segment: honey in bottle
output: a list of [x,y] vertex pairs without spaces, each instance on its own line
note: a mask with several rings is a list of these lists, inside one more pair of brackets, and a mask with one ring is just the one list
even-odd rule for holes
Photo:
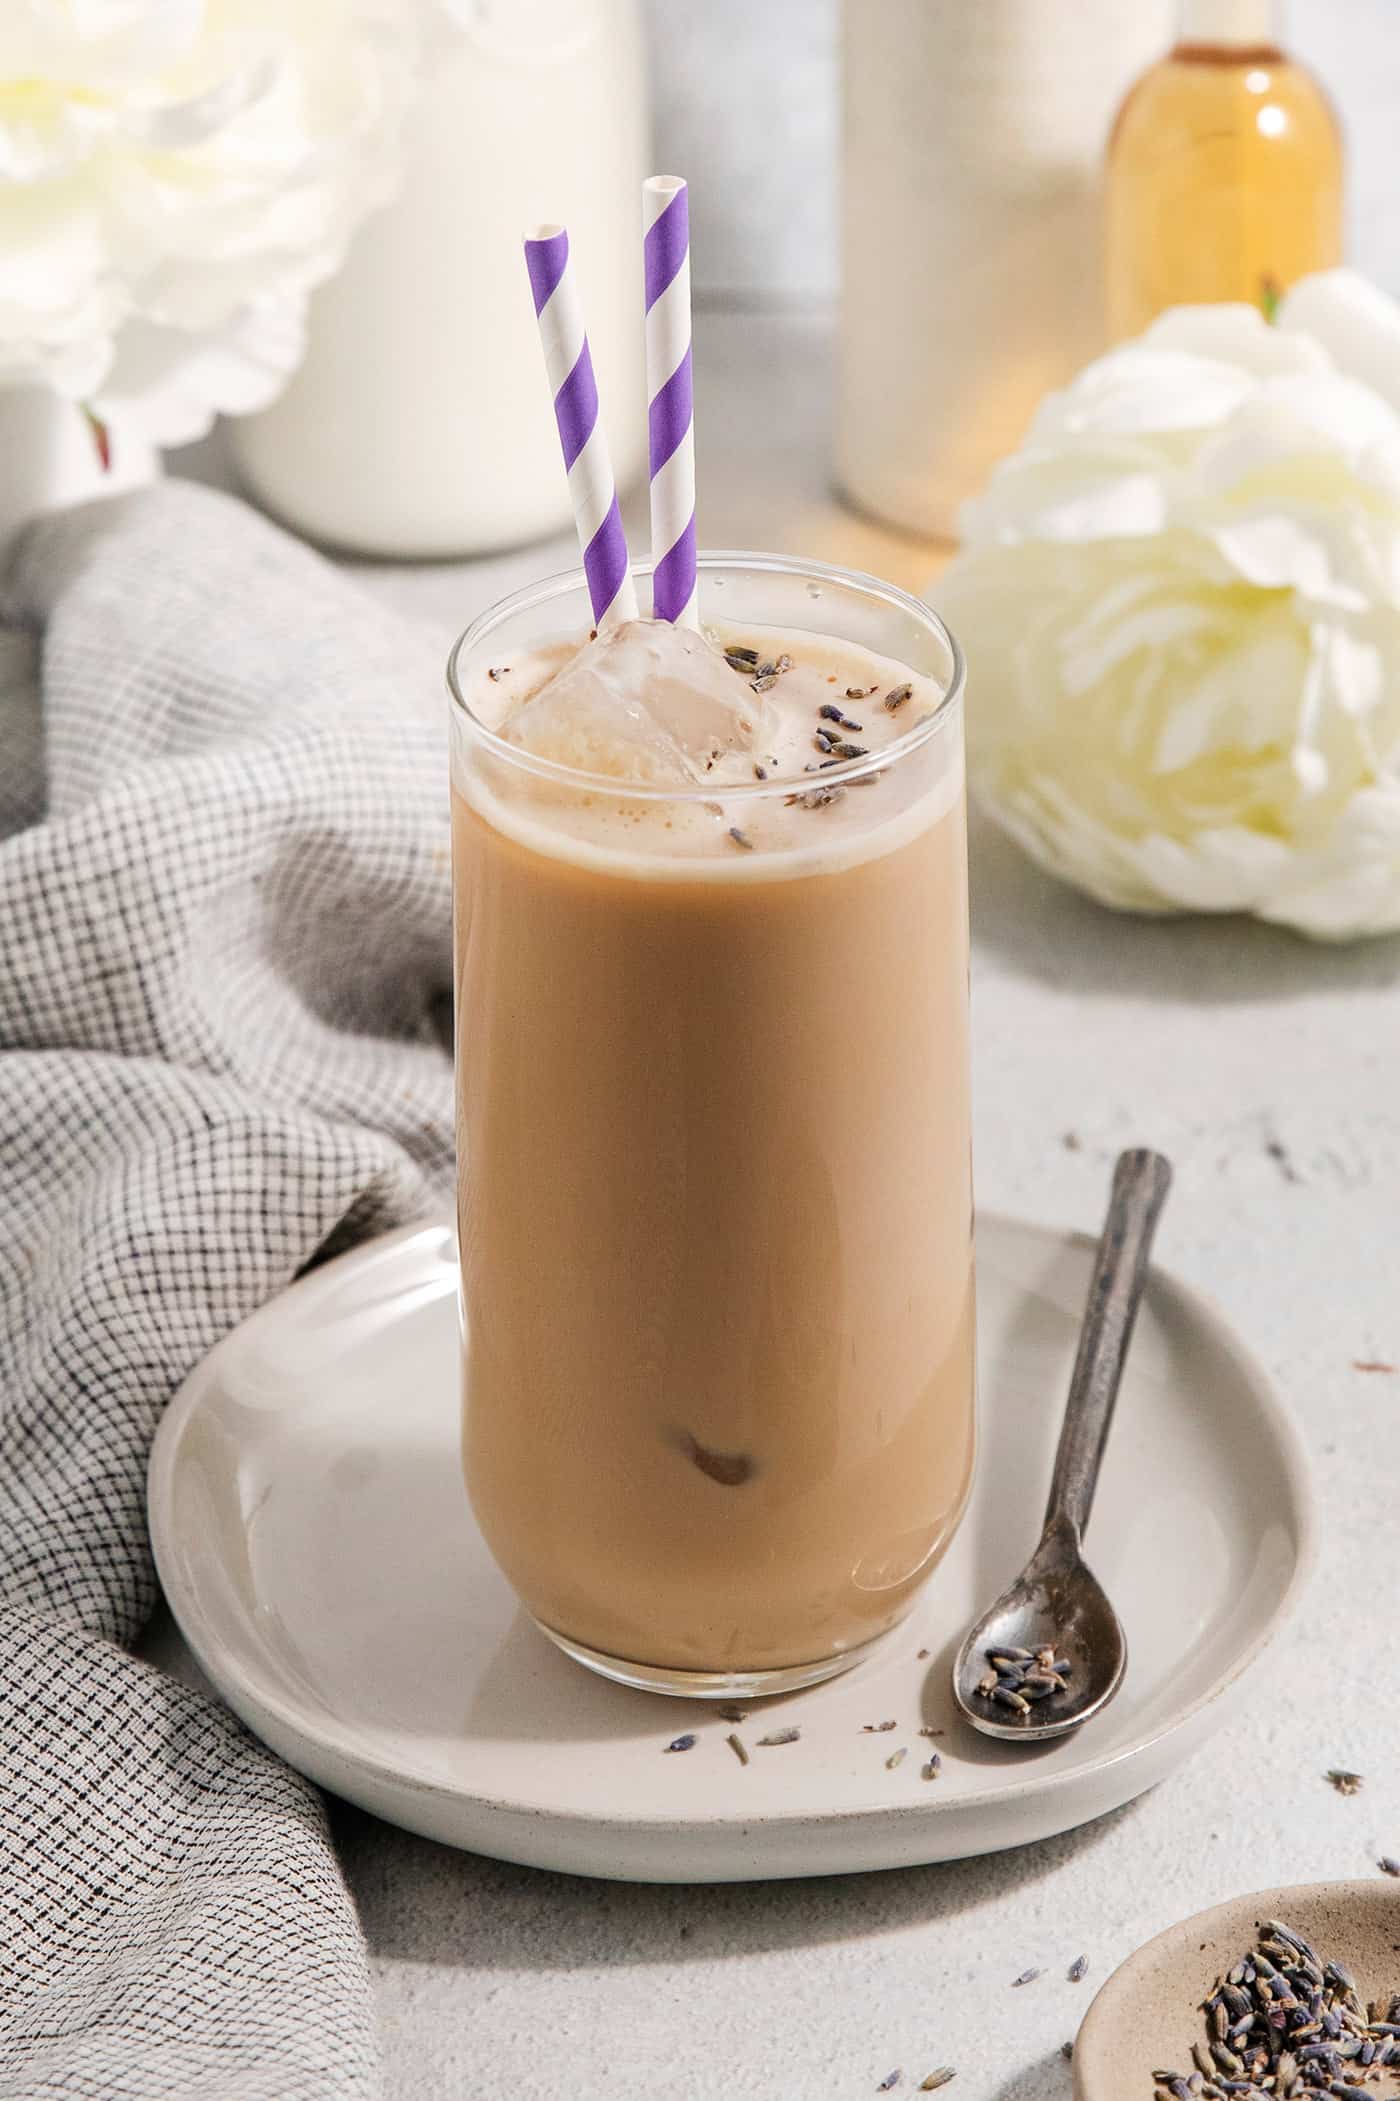
[[1343,234],[1343,150],[1337,121],[1322,87],[1282,49],[1279,0],[1181,0],[1177,43],[1130,91],[1117,116],[1107,149],[1106,274],[1109,331],[1115,341],[1139,333],[1160,311],[1178,304],[1245,300],[1269,314],[1292,281],[1341,261]]

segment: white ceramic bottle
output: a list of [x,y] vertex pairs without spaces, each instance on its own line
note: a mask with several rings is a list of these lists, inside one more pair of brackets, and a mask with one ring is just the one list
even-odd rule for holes
[[845,491],[860,505],[918,532],[953,537],[958,506],[1021,438],[1038,399],[1102,347],[1101,170],[1109,120],[1128,85],[1167,44],[1172,0],[916,0],[845,0],[843,274],[837,476]]
[[594,363],[619,481],[634,476],[646,458],[639,189],[647,171],[649,128],[639,0],[443,0],[452,28],[408,127],[403,183],[394,201],[362,228],[339,275],[314,295],[305,361],[275,405],[233,427],[235,455],[252,490],[274,512],[314,538],[353,551],[422,559],[475,554],[561,528],[571,515],[520,243],[529,224],[566,218],[586,309]]

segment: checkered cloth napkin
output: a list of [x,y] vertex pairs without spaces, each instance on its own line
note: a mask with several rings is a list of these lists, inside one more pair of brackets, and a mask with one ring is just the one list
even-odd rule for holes
[[0,2095],[242,2101],[374,2096],[380,2085],[365,1953],[316,1797],[221,1708],[129,1656],[156,1591],[144,1515],[144,1466],[155,1423],[177,1383],[216,1340],[316,1257],[440,1202],[451,1167],[450,1074],[443,1042],[450,983],[448,840],[440,662],[424,637],[391,621],[313,554],[226,496],[172,484],[41,522],[9,552],[0,580]]

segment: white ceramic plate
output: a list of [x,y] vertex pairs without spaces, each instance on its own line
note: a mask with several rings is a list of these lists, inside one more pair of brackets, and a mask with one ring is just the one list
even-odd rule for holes
[[[1032,1753],[988,1742],[955,1719],[949,1663],[964,1627],[1016,1572],[1037,1533],[1092,1254],[1089,1240],[983,1217],[978,1235],[982,1448],[972,1507],[952,1550],[907,1624],[845,1677],[763,1704],[740,1729],[751,1756],[741,1767],[712,1708],[607,1685],[559,1654],[519,1610],[470,1519],[459,1470],[454,1246],[449,1228],[431,1225],[396,1234],[331,1263],[268,1305],[214,1350],[170,1404],[151,1455],[149,1517],[160,1575],[180,1628],[206,1672],[246,1723],[297,1768],[385,1818],[449,1843],[552,1869],[641,1880],[701,1881],[810,1875],[953,1858],[1039,1839],[1115,1808],[1155,1782],[1224,1718],[1231,1689],[1293,1603],[1309,1559],[1311,1520],[1306,1466],[1294,1431],[1266,1375],[1206,1301],[1157,1271],[1143,1307],[1088,1541],[1089,1558],[1121,1610],[1131,1648],[1127,1682],[1112,1708],[1076,1736]],[[925,1781],[922,1725],[940,1730],[941,1775]],[[755,1739],[787,1724],[801,1727],[799,1742],[762,1750]],[[695,1748],[667,1755],[668,1741],[693,1729]]]

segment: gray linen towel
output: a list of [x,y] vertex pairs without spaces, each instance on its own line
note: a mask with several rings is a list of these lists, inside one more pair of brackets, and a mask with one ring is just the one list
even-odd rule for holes
[[216,1340],[320,1253],[440,1202],[451,1165],[450,1076],[442,1029],[450,982],[448,835],[440,661],[425,639],[370,605],[320,559],[228,497],[175,484],[63,515],[29,530],[0,579],[0,1084],[0,2097],[369,2097],[380,2089],[365,1953],[314,1791],[255,1743],[225,1710],[126,1655],[154,1601],[143,1475],[153,1428],[178,1381]]

